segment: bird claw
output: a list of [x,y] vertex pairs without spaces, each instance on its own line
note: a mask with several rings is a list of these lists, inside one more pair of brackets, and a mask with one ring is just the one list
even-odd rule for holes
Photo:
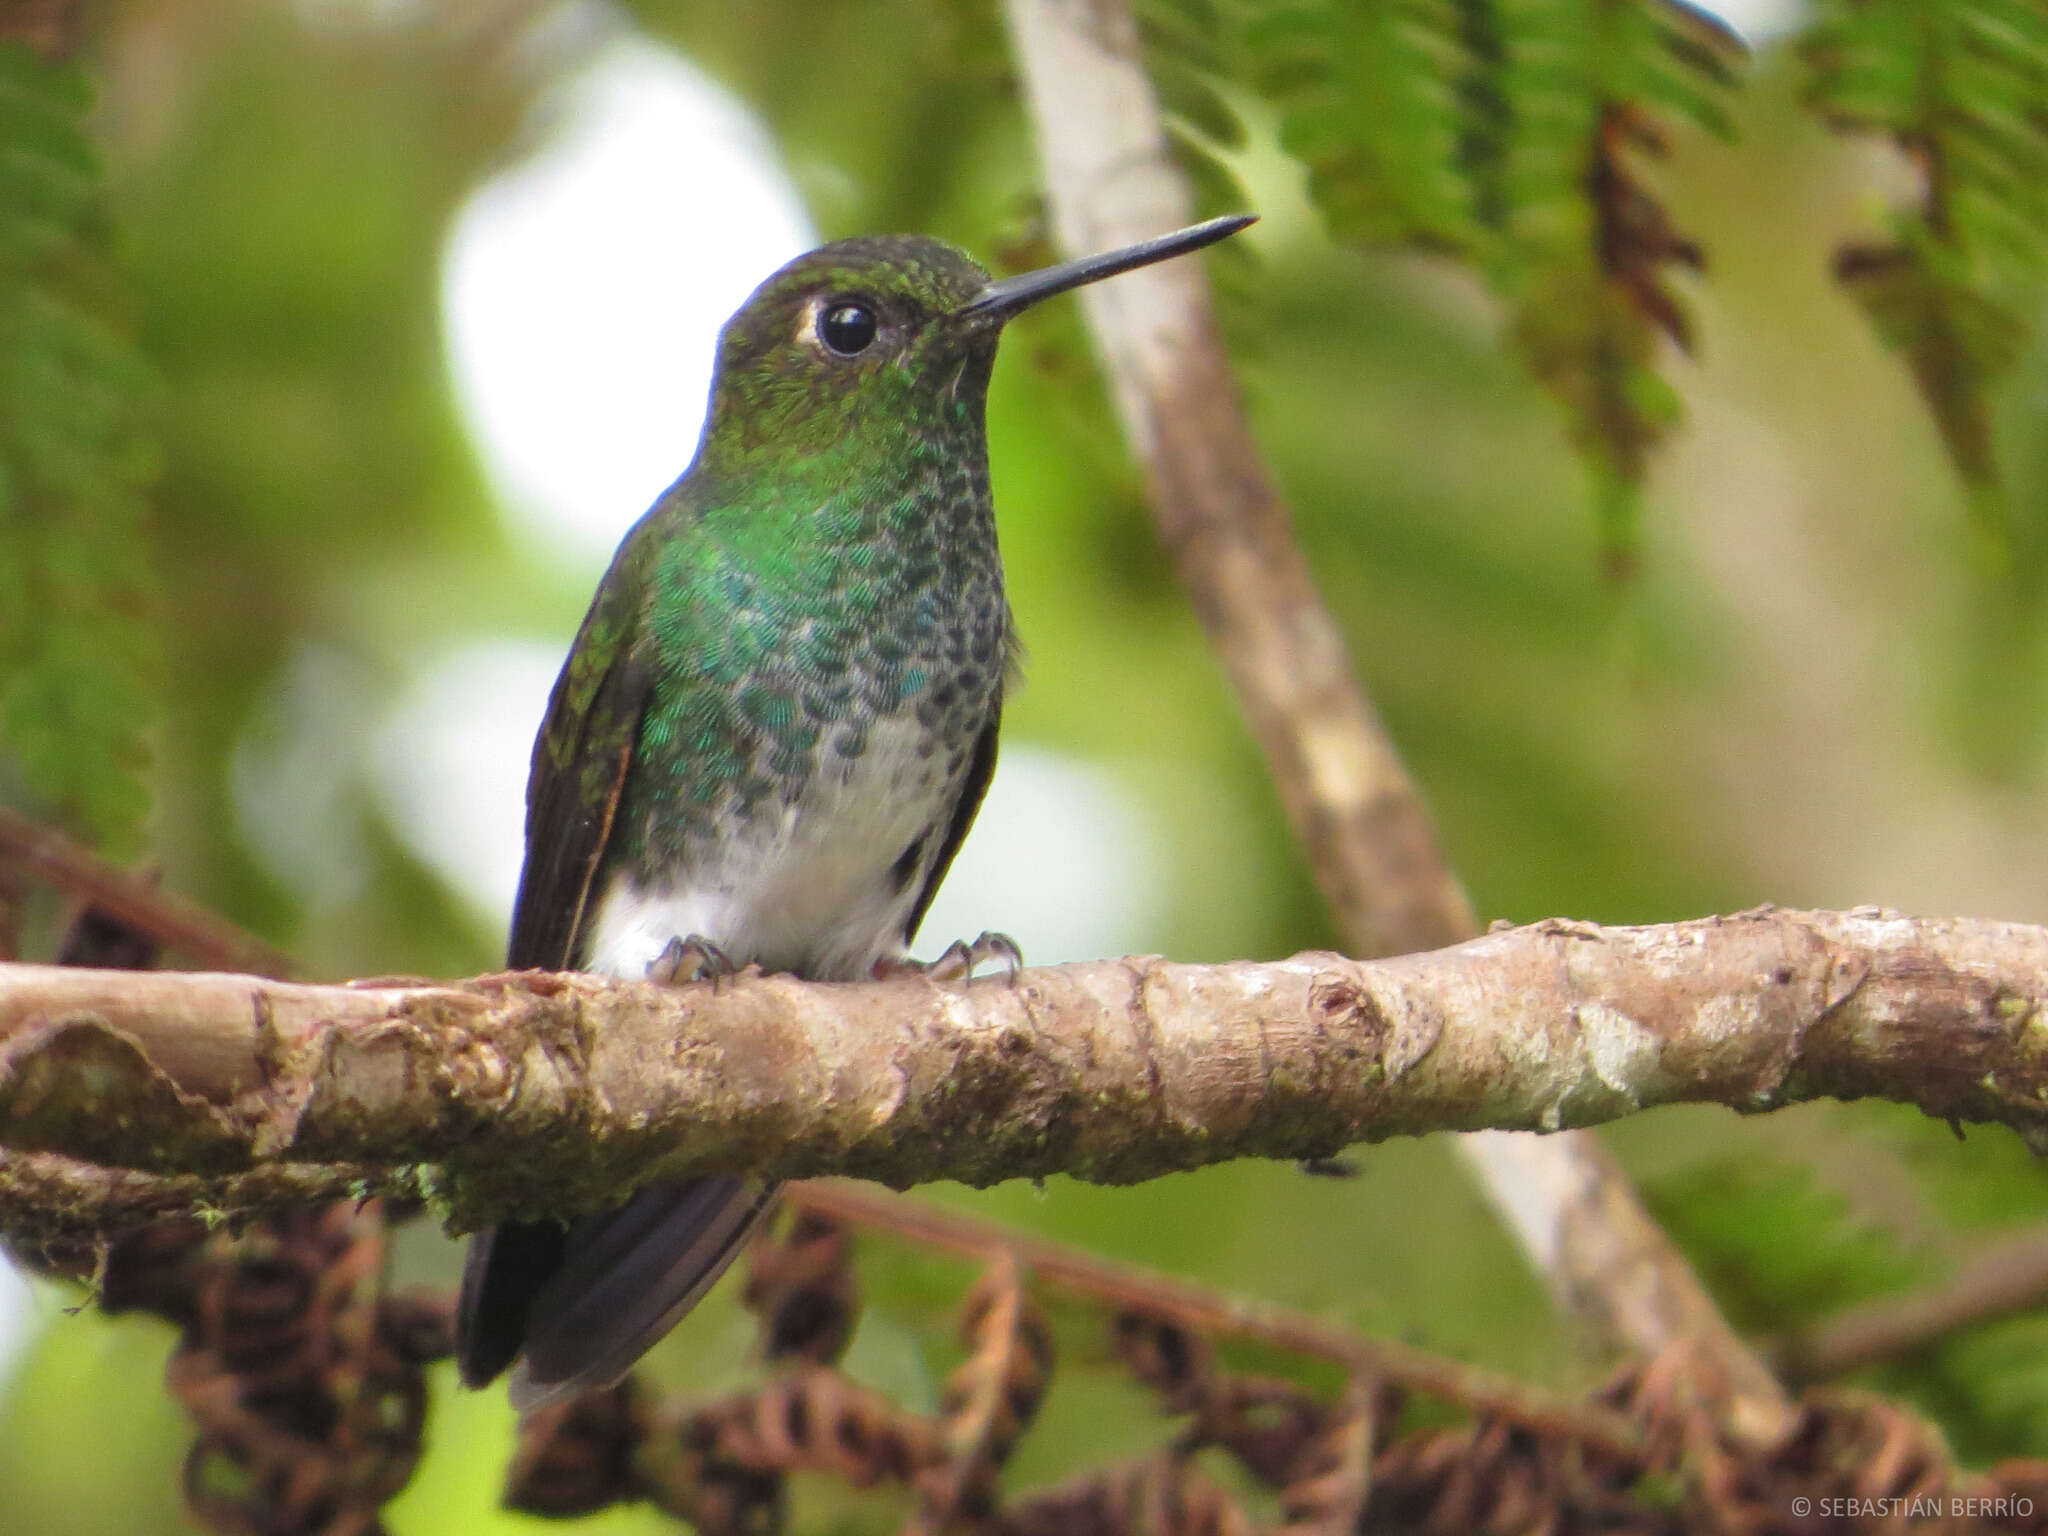
[[1007,934],[985,931],[972,941],[956,940],[931,962],[920,962],[904,956],[877,962],[873,972],[878,980],[912,973],[941,984],[972,981],[977,970],[986,964],[999,967],[1002,980],[1013,986],[1024,964],[1019,946]]
[[692,934],[688,938],[672,937],[659,955],[646,969],[646,979],[662,985],[681,985],[709,980],[717,988],[738,973],[739,968],[719,946],[701,935]]

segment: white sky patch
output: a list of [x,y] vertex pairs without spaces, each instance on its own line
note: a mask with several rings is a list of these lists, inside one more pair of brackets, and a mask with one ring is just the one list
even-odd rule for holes
[[297,652],[268,687],[263,700],[236,744],[229,771],[239,832],[269,873],[317,911],[351,899],[361,888],[368,866],[361,833],[355,754],[374,695],[372,686],[349,657],[312,645]]
[[1806,0],[1683,0],[1699,10],[1716,14],[1741,34],[1754,47],[1796,29],[1806,21]]
[[739,102],[674,52],[635,37],[608,44],[552,100],[553,125],[534,154],[484,185],[463,207],[451,235],[443,272],[444,327],[455,391],[504,505],[547,544],[596,563],[689,461],[701,426],[718,330],[758,282],[817,241],[764,132]]
[[1004,745],[988,798],[921,928],[916,953],[931,958],[956,939],[972,939],[984,930],[1003,931],[1018,942],[1027,964],[1040,965],[1160,949],[1167,906],[1159,834],[1138,798],[1112,771],[1025,743]]
[[524,796],[533,742],[568,645],[566,636],[560,646],[511,638],[480,641],[431,659],[386,716],[371,745],[370,774],[382,812],[401,838],[467,901],[489,933],[506,931],[523,856]]
[[9,1259],[0,1254],[0,1395],[4,1395],[12,1371],[25,1345],[30,1341],[40,1322],[30,1281]]

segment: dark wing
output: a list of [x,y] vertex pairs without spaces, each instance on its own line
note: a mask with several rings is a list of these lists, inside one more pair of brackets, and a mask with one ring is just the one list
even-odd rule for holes
[[989,718],[976,741],[973,754],[942,843],[926,875],[924,886],[908,918],[904,933],[905,946],[913,942],[920,925],[973,822],[990,784],[996,763],[1002,699],[998,695]]
[[[525,860],[507,949],[510,968],[567,969],[575,965],[591,891],[612,833],[650,685],[650,672],[636,652],[637,605],[629,594],[638,588],[615,569],[601,585],[555,685],[535,747],[529,781]],[[503,1371],[524,1345],[532,1298],[563,1262],[567,1234],[557,1222],[512,1223],[474,1235],[469,1246],[457,1318],[457,1353],[463,1380],[479,1387]]]
[[525,860],[511,926],[507,963],[511,969],[575,967],[588,903],[610,839],[651,686],[651,670],[639,656],[637,602],[626,594],[638,584],[620,580],[616,568],[601,586],[556,683],[534,750],[528,788]]

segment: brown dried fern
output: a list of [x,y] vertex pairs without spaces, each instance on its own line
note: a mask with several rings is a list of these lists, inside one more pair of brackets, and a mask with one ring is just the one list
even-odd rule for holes
[[922,1499],[916,1529],[933,1531],[984,1526],[995,1510],[996,1474],[1037,1416],[1054,1366],[1055,1352],[1049,1323],[1028,1295],[1020,1265],[1008,1255],[989,1268],[971,1290],[964,1305],[961,1332],[970,1353],[948,1380],[940,1418],[942,1457],[917,1478]]

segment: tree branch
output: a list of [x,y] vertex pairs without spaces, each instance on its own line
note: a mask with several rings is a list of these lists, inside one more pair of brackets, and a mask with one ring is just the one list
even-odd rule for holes
[[1016,984],[945,988],[919,980],[827,986],[774,975],[675,989],[568,974],[507,973],[454,984],[300,985],[242,976],[0,967],[0,1226],[45,1234],[161,1213],[169,1193],[156,1179],[229,1212],[278,1202],[433,1189],[457,1226],[606,1205],[646,1179],[725,1169],[789,1178],[841,1172],[899,1185],[946,1177],[974,1184],[1057,1173],[1123,1183],[1239,1156],[1307,1157],[1387,1136],[1484,1127],[1548,1129],[1599,1123],[1660,1103],[1704,1100],[1751,1112],[1815,1097],[1886,1096],[1947,1119],[2002,1122],[2048,1147],[2048,929],[1995,922],[1766,910],[1661,927],[1607,928],[1557,921],[1493,934],[1446,951],[1367,963],[1316,953],[1270,964],[1181,965],[1147,957],[1026,971]]
[[[1155,521],[1264,755],[1317,882],[1346,943],[1362,954],[1402,953],[1456,943],[1477,931],[1473,909],[1437,842],[1429,813],[1350,665],[1346,646],[1293,535],[1292,518],[1252,434],[1218,333],[1200,263],[1162,263],[1080,293],[1128,437],[1147,472]],[[1621,1348],[1657,1356],[1681,1339],[1697,1358],[1702,1389],[1730,1400],[1737,1431],[1768,1442],[1792,1424],[1791,1406],[1765,1368],[1741,1343],[1674,1245],[1649,1216],[1613,1156],[1592,1138],[1463,1137],[1456,1146],[1561,1302]],[[1007,0],[1005,7],[1041,149],[1054,225],[1070,255],[1127,243],[1187,222],[1193,209],[1187,178],[1173,159],[1126,0]]]
[[10,866],[34,875],[82,903],[207,965],[271,976],[288,976],[295,970],[290,958],[198,904],[159,889],[149,880],[100,857],[57,832],[0,805],[0,866]]

